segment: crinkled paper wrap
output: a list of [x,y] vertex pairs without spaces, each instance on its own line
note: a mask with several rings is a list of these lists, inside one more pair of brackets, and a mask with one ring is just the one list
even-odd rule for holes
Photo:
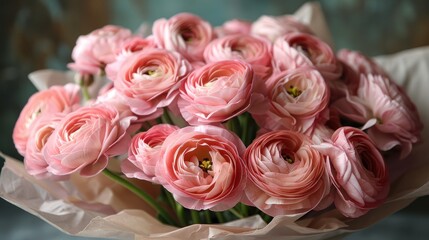
[[[357,219],[346,219],[334,209],[316,216],[293,222],[283,217],[276,217],[267,225],[258,215],[221,225],[196,225],[180,228],[163,225],[153,216],[153,212],[146,204],[122,187],[101,175],[90,178],[82,178],[74,175],[67,181],[56,182],[36,179],[27,174],[21,162],[2,155],[6,161],[0,177],[0,196],[10,202],[43,219],[64,232],[72,235],[104,238],[127,239],[265,239],[300,239],[334,239],[371,225],[408,205],[419,196],[429,195],[429,162],[426,156],[429,143],[426,139],[429,135],[428,127],[423,132],[423,143],[415,147],[408,159],[403,160],[408,164],[413,164],[412,168],[392,184],[388,200],[380,207]],[[383,66],[400,85],[404,86],[407,92],[418,107],[423,123],[427,125],[429,118],[427,89],[429,89],[429,47],[402,52],[394,55],[375,58],[377,62]],[[329,32],[318,4],[306,4],[295,14],[300,20],[310,24],[313,30],[326,41],[331,43]],[[38,78],[47,79],[49,83],[35,85],[43,88],[50,86],[53,80],[61,78],[71,80],[70,76],[65,77],[57,72],[42,71],[30,77],[38,83]],[[155,185],[143,182],[145,188],[154,196],[160,191]]]

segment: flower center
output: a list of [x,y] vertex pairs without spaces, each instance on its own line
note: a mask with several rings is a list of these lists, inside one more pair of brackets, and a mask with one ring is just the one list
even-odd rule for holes
[[202,162],[200,159],[199,161],[199,166],[203,171],[207,173],[207,172],[212,170],[212,162],[210,158],[206,157],[202,158]]
[[296,86],[290,85],[286,90],[288,94],[294,98],[299,97],[297,96],[301,95],[302,91],[297,88]]

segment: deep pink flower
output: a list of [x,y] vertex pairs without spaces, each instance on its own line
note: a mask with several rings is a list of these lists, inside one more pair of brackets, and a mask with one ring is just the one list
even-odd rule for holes
[[159,183],[155,176],[155,169],[156,165],[160,160],[161,155],[160,154],[161,147],[165,139],[173,132],[179,128],[175,126],[167,124],[160,124],[154,126],[147,131],[136,134],[132,139],[128,152],[128,159],[124,159],[121,164],[121,170],[128,178],[136,178],[149,181],[156,183]]
[[13,139],[15,146],[20,154],[24,156],[26,151],[27,141],[29,135],[32,130],[32,127],[35,120],[45,113],[58,113],[62,112],[67,113],[72,111],[79,106],[80,101],[79,92],[79,86],[72,84],[68,84],[64,86],[53,86],[46,90],[38,92],[32,95],[21,112],[13,131]]
[[311,140],[306,136],[298,132],[285,130],[269,132],[255,139],[251,145],[246,150],[244,157],[246,163],[249,180],[245,190],[246,196],[250,204],[255,206],[262,211],[272,216],[287,215],[296,219],[315,208],[330,191],[330,183],[329,178],[325,170],[325,159],[323,155],[313,148]]
[[192,72],[188,77],[180,89],[180,97],[178,100],[178,106],[183,117],[189,124],[193,125],[213,123],[220,123],[225,121],[244,112],[249,107],[253,84],[253,71],[250,65],[243,61],[235,60],[225,60],[206,65]]
[[331,139],[332,143],[326,143],[316,146],[318,150],[329,157],[327,164],[327,168],[336,191],[334,201],[336,208],[344,215],[348,217],[356,218],[381,205],[386,198],[389,191],[389,184],[388,171],[385,165],[383,158],[374,144],[364,132],[358,129],[350,127],[344,127],[336,130]]
[[227,130],[219,127],[201,125],[199,126],[192,126],[183,128],[172,133],[166,138],[161,148],[161,159],[156,168],[156,176],[164,187],[173,194],[174,198],[182,205],[187,208],[196,210],[209,209],[215,211],[222,211],[231,208],[237,204],[242,196],[246,181],[246,171],[241,157],[245,150],[245,146],[238,137]]
[[154,39],[158,46],[161,48],[178,52],[191,62],[203,60],[203,53],[206,46],[214,38],[214,31],[211,25],[198,16],[188,13],[180,13],[168,19],[159,19],[154,22],[152,30]]

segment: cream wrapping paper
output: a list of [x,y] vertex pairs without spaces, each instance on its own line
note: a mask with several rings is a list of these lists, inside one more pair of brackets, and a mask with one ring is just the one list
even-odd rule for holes
[[[392,184],[388,200],[380,207],[357,219],[346,219],[334,209],[293,223],[286,217],[276,217],[267,225],[258,215],[221,225],[192,225],[181,229],[161,224],[154,216],[146,204],[125,189],[101,175],[83,179],[78,176],[72,176],[70,180],[57,182],[37,179],[27,174],[22,163],[1,154],[7,160],[0,176],[0,197],[43,219],[65,233],[78,236],[120,239],[268,239],[305,239],[337,239],[344,235],[371,225],[408,205],[419,196],[429,195],[429,162],[427,156],[429,129],[425,128],[423,134],[423,143],[414,147],[411,155],[404,161],[411,167]],[[417,106],[424,124],[429,123],[429,98],[426,92],[429,87],[429,47],[410,50],[389,56],[377,57],[376,61],[383,66],[396,82],[403,86]],[[308,23],[318,35],[331,44],[329,32],[319,4],[306,4],[295,14],[299,20]],[[43,89],[54,83],[64,83],[74,79],[67,74],[46,70],[34,73],[31,78],[37,87]],[[143,187],[156,197],[158,189],[155,185],[144,183]]]

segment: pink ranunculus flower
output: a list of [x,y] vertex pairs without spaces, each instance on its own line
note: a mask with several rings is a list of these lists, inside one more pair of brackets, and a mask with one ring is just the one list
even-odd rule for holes
[[101,105],[93,105],[80,108],[64,117],[51,135],[47,143],[43,153],[45,159],[48,165],[47,171],[55,175],[68,175],[75,172],[79,172],[83,176],[94,176],[103,170],[106,166],[110,157],[120,155],[127,152],[131,138],[127,131],[131,121],[135,119],[134,117],[121,118],[116,109]]
[[25,155],[28,137],[32,129],[33,124],[35,120],[45,113],[58,113],[63,112],[67,113],[72,111],[78,107],[80,102],[79,91],[79,87],[74,84],[68,84],[64,86],[53,86],[46,90],[38,92],[31,96],[21,112],[14,128],[12,137],[16,148],[21,155]]
[[133,112],[139,115],[147,116],[155,114],[176,100],[181,82],[188,74],[192,68],[188,61],[182,58],[180,54],[162,49],[150,49],[150,50],[138,52],[130,56],[122,62],[114,82],[114,87],[125,100]]
[[29,174],[39,178],[53,177],[51,173],[50,175],[47,170],[48,165],[43,155],[43,153],[46,143],[60,121],[64,117],[65,113],[45,113],[36,119],[34,123],[27,141],[26,151],[24,157],[24,165],[26,170]]
[[204,52],[204,58],[207,63],[210,63],[223,60],[236,59],[245,61],[251,65],[258,80],[263,81],[272,73],[271,58],[271,43],[264,39],[244,34],[234,34],[213,40],[206,48]]
[[325,170],[325,159],[323,155],[313,148],[311,140],[303,134],[298,132],[286,130],[280,130],[269,132],[256,138],[246,151],[244,157],[246,163],[249,180],[245,189],[246,203],[253,205],[270,216],[287,215],[294,219],[298,218],[317,207],[330,192],[330,185],[329,177]]
[[136,178],[153,182],[158,184],[159,182],[155,176],[155,169],[156,165],[160,160],[160,153],[161,147],[165,139],[173,132],[179,129],[177,126],[166,124],[159,124],[154,126],[147,131],[138,133],[132,138],[128,153],[128,159],[124,159],[121,164],[121,170],[128,178]]
[[225,61],[214,62],[197,69],[190,74],[180,89],[180,97],[177,102],[180,111],[183,117],[188,123],[192,125],[216,123],[220,123],[225,121],[244,112],[249,107],[253,84],[253,71],[250,65],[243,61],[237,60],[223,60]]
[[156,45],[153,38],[144,38],[137,36],[133,37],[129,38],[123,42],[122,46],[117,51],[115,60],[107,65],[105,69],[107,78],[112,81],[116,80],[118,71],[121,66],[122,62],[126,60],[131,54],[145,50],[156,48]]
[[222,26],[218,27],[215,28],[216,36],[221,37],[228,35],[237,34],[250,34],[251,32],[252,22],[246,21],[244,20],[235,19],[224,22]]
[[176,131],[169,135],[165,140],[161,148],[161,157],[156,169],[156,176],[164,187],[173,194],[174,198],[182,205],[187,208],[196,210],[209,209],[215,211],[221,211],[229,209],[236,205],[242,197],[246,182],[247,173],[242,159],[242,155],[245,150],[245,146],[238,137],[224,128],[207,125],[202,125],[198,126],[189,126]]
[[360,75],[361,74],[370,74],[388,76],[386,72],[372,60],[361,53],[357,51],[354,51],[346,49],[343,49],[337,52],[337,54],[338,59],[340,59],[343,63],[348,65],[349,66]]
[[316,123],[323,124],[324,119],[323,116],[327,108],[329,100],[329,90],[321,74],[316,70],[312,68],[306,67],[283,72],[272,76],[266,82],[266,88],[261,90],[266,99],[251,107],[249,111],[260,127],[270,130],[293,130],[310,134],[313,128]]
[[363,215],[369,211],[381,205],[385,200],[389,191],[389,182],[388,171],[386,167],[382,156],[366,133],[358,129],[351,127],[343,127],[336,130],[331,138],[331,142],[314,146],[322,153],[329,157],[327,164],[327,169],[330,175],[331,180],[336,189],[334,201],[336,207],[344,216],[355,218]]
[[100,71],[104,70],[105,65],[115,61],[116,54],[121,48],[125,41],[132,37],[132,32],[128,29],[112,25],[108,25],[93,31],[87,35],[83,35],[79,37],[73,50],[72,55],[73,63],[68,64],[69,68],[82,74],[91,74],[95,75],[100,73]]
[[273,42],[279,37],[292,32],[300,32],[312,34],[312,32],[308,26],[296,20],[293,16],[289,15],[285,15],[281,16],[262,16],[255,21],[252,25],[251,30],[252,35],[260,36],[265,38]]
[[331,96],[330,103],[331,101],[331,103],[341,98],[346,97],[347,94],[350,94],[355,95],[359,86],[359,83],[360,73],[356,72],[353,68],[346,63],[341,60],[337,59],[340,65],[341,65],[342,73],[340,77],[336,79],[333,79],[329,81],[326,81],[330,88]]
[[161,48],[178,52],[191,62],[203,60],[203,53],[206,46],[214,37],[214,31],[211,25],[198,16],[188,13],[180,13],[168,19],[160,19],[154,22],[152,30],[154,39],[158,46]]
[[305,66],[313,66],[318,70],[319,70],[326,80],[334,80],[341,76],[341,65],[337,62],[336,57],[330,46],[315,36],[306,33],[292,32],[279,37],[274,43],[273,50],[273,63],[274,71],[279,72]]
[[420,140],[420,136],[423,125],[415,106],[403,90],[387,77],[380,75],[362,75],[360,79],[359,86],[356,95],[350,95],[335,102],[333,106],[339,113],[343,117],[356,123],[361,124],[363,129],[367,130],[368,134],[378,148],[383,151],[387,151],[396,148],[400,150],[400,158],[405,158],[411,151],[412,145]]

